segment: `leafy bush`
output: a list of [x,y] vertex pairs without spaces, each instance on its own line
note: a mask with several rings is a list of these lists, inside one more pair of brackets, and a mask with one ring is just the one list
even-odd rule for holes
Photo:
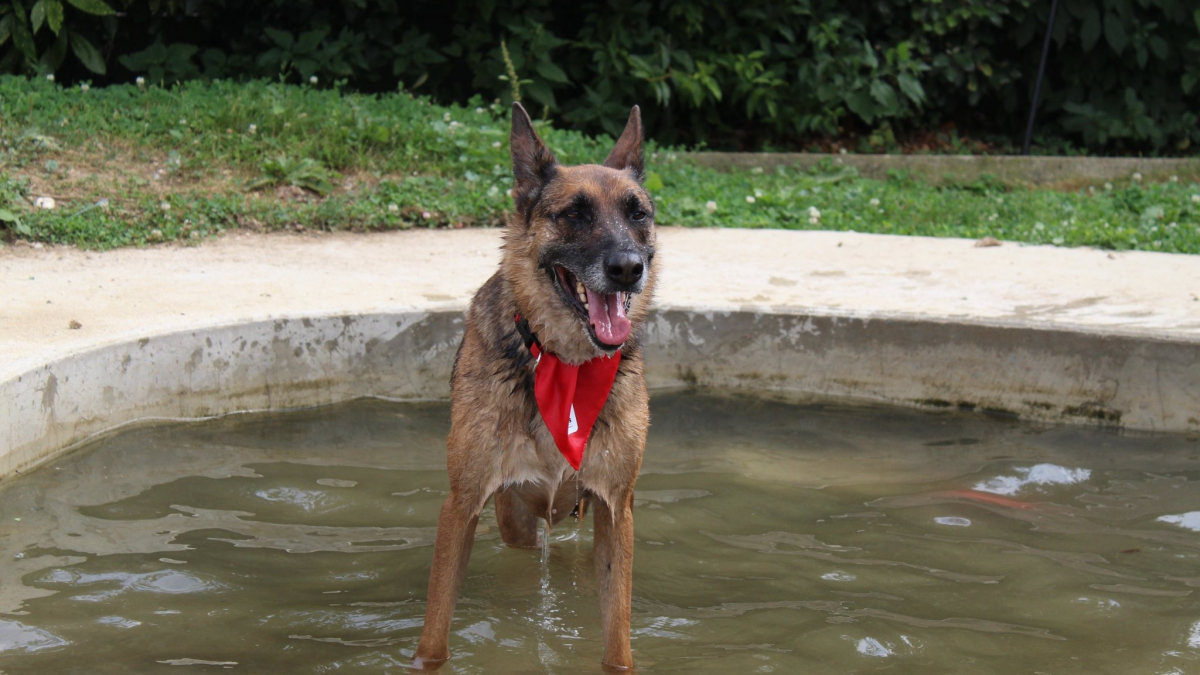
[[[520,95],[534,112],[589,133],[617,133],[630,103],[642,103],[649,132],[663,142],[737,149],[804,147],[823,138],[850,139],[852,149],[881,150],[922,130],[981,137],[1004,146],[1021,138],[1051,3],[1031,0],[875,0],[871,2],[742,0],[621,0],[554,3],[549,0],[485,0],[481,2],[265,0],[257,3],[205,0],[0,0],[0,72],[57,72],[61,82],[93,78],[109,69],[115,82],[141,75],[155,85],[197,78],[268,78],[377,92],[407,88],[445,102],[464,102],[477,93],[506,102]],[[1093,152],[1192,153],[1200,134],[1200,10],[1186,0],[1060,0],[1039,125],[1044,147],[1062,147],[1064,138]],[[122,10],[122,16],[95,16],[106,1]],[[78,60],[63,60],[69,45]]]
[[[72,8],[67,9],[62,0],[36,0],[30,4],[25,0],[10,0],[0,3],[0,48],[11,39],[11,47],[0,58],[0,72],[22,71],[52,74],[63,65],[69,48],[84,68],[93,73],[102,75],[107,72],[104,58],[91,39],[96,32],[97,21],[92,17],[110,17],[115,14],[114,10],[102,0],[65,0]],[[111,27],[116,25],[110,21],[106,24]]]

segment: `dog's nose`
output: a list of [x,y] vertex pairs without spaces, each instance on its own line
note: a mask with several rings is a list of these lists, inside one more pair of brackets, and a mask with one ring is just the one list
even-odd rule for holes
[[615,283],[625,286],[636,284],[642,277],[644,270],[644,265],[641,255],[633,251],[621,251],[607,255],[605,263],[607,276]]

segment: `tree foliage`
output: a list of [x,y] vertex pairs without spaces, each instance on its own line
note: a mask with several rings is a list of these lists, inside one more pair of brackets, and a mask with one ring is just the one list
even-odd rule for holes
[[[445,101],[464,101],[478,93],[508,101],[518,95],[536,113],[583,131],[617,133],[630,104],[642,103],[649,132],[660,141],[739,149],[799,147],[814,137],[884,135],[952,126],[965,134],[1014,139],[1022,132],[1049,12],[1050,0],[872,0],[858,4],[829,0],[686,0],[582,0],[572,3],[531,0],[433,1],[427,0],[262,0],[0,0],[0,72],[57,73],[60,80],[127,81],[138,74],[159,85],[190,79],[269,77],[376,93],[402,87]],[[1200,136],[1200,11],[1188,0],[1060,0],[1038,129],[1046,138],[1064,138],[1093,152],[1191,153]]]

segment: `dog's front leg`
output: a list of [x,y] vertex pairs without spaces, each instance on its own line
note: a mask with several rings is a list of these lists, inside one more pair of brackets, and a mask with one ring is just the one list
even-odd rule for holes
[[595,565],[604,641],[603,663],[607,666],[624,669],[632,668],[630,634],[633,548],[634,542],[632,508],[633,491],[629,490],[628,494],[615,498],[612,506],[602,498],[596,499],[593,513],[594,529]]
[[468,564],[479,514],[475,507],[453,490],[443,503],[439,518],[428,590],[425,620],[414,663],[419,667],[436,667],[449,658],[448,639],[450,624],[463,578]]

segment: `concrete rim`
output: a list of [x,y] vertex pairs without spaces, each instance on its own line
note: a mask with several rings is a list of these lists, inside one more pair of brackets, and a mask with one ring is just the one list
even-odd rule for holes
[[[645,328],[649,384],[656,388],[687,386],[782,391],[931,408],[963,408],[1057,422],[1099,424],[1119,429],[1200,432],[1200,302],[1186,296],[1200,281],[1200,257],[1007,246],[1002,250],[976,249],[963,240],[926,240],[845,233],[664,231],[663,248],[669,252],[658,308]],[[153,418],[194,419],[238,411],[298,408],[375,395],[396,399],[444,398],[467,297],[494,268],[496,233],[403,233],[315,238],[231,238],[213,245],[93,254],[71,251],[0,251],[0,287],[17,288],[0,311],[0,350],[10,356],[0,368],[0,479],[31,468],[115,427]],[[106,318],[80,314],[102,302],[107,284],[116,299]],[[57,311],[84,316],[88,334],[67,329]],[[50,306],[21,281],[42,276]],[[187,287],[208,273],[208,288]],[[163,298],[162,287],[180,288]]]

